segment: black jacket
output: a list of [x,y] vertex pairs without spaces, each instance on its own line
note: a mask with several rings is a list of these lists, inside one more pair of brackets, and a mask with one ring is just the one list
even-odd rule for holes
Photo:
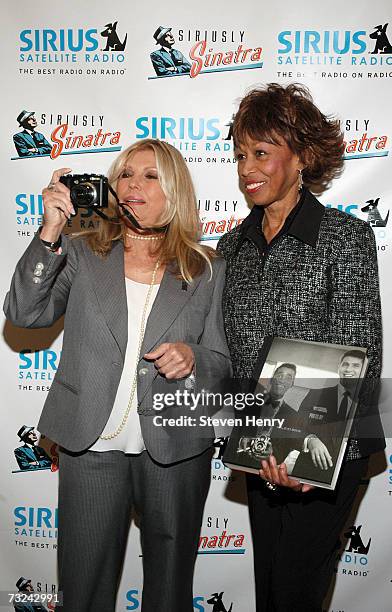
[[242,224],[225,235],[218,243],[218,250],[227,261],[226,282],[223,297],[224,320],[235,376],[242,379],[250,378],[259,351],[266,336],[273,336],[363,347],[368,349],[369,364],[365,389],[366,398],[358,407],[361,414],[372,415],[372,419],[365,419],[359,425],[358,438],[360,455],[364,456],[386,447],[377,408],[377,385],[381,370],[382,344],[381,315],[376,247],[374,233],[367,223],[337,210],[326,208],[306,189],[303,202],[286,232],[275,241],[267,256],[263,258],[248,232],[249,226],[261,222],[262,212],[256,205]]

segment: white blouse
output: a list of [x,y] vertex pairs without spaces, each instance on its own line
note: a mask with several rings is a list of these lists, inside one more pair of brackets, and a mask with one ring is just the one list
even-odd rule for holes
[[[102,435],[112,434],[117,429],[127,408],[137,364],[137,353],[139,342],[141,320],[147,295],[150,285],[141,283],[125,278],[128,310],[128,339],[124,365],[113,408]],[[117,450],[132,454],[140,454],[145,448],[141,430],[139,416],[137,412],[137,392],[135,392],[129,415],[125,426],[119,435],[109,440],[98,439],[88,450],[101,452],[113,450]],[[146,322],[159,288],[159,283],[153,286],[146,314]]]

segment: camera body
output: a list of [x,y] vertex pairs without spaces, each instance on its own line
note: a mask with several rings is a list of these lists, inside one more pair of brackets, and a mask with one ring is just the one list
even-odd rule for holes
[[97,174],[73,174],[61,176],[59,180],[70,189],[70,198],[76,212],[78,208],[99,209],[108,207],[108,180],[106,176]]

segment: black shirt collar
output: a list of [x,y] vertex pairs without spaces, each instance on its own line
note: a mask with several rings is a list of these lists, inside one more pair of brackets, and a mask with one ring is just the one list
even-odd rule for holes
[[[298,203],[290,213],[286,220],[282,233],[292,236],[313,247],[316,247],[320,226],[325,210],[324,206],[305,188],[303,188],[303,193]],[[244,241],[252,231],[255,226],[261,228],[262,221],[264,214],[264,207],[255,205],[248,216],[246,217],[241,226],[239,242],[237,248],[237,253]]]

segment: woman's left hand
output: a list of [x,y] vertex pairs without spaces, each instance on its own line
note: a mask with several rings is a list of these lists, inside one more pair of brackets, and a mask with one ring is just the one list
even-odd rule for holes
[[176,342],[174,343],[164,343],[160,345],[154,350],[144,355],[144,359],[152,360],[159,373],[169,379],[179,379],[188,376],[192,371],[195,361],[195,357],[193,351],[190,346],[182,342]]
[[274,455],[269,455],[271,456],[267,459],[261,461],[262,467],[259,472],[261,478],[274,484],[292,489],[299,492],[305,493],[315,488],[311,485],[301,483],[297,480],[288,476],[286,464],[283,463],[278,466]]

